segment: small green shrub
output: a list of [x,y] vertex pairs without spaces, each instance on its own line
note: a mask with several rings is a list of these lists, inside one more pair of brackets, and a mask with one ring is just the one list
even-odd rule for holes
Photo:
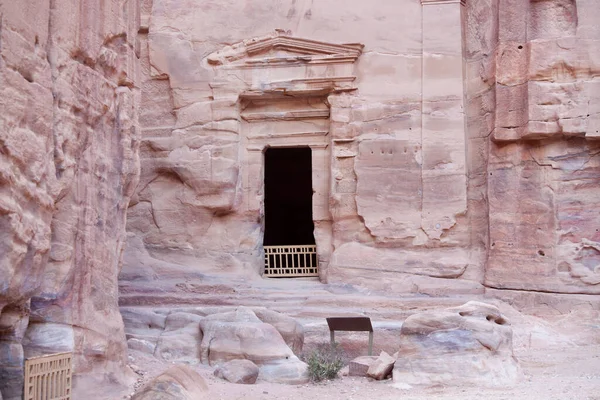
[[305,359],[305,360],[308,365],[308,370],[311,381],[315,382],[319,382],[326,379],[332,379],[336,378],[338,373],[344,365],[342,353],[341,352],[336,345],[332,346],[328,344],[326,345],[321,345],[311,352]]

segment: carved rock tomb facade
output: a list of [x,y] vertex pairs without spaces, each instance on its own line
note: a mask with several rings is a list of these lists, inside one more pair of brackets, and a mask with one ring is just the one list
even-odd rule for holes
[[[589,6],[552,8],[570,28],[569,40],[550,28],[550,11],[533,2],[522,10],[523,19],[506,11],[514,6],[490,1],[472,5],[459,1],[409,1],[397,8],[380,1],[373,8],[353,2],[306,5],[303,16],[285,15],[274,2],[262,7],[251,2],[240,26],[230,26],[239,9],[224,13],[202,8],[176,17],[178,32],[172,31],[178,7],[173,1],[157,0],[142,21],[143,77],[141,122],[143,134],[141,180],[128,212],[129,243],[122,280],[219,271],[254,277],[264,274],[263,240],[265,225],[264,161],[266,148],[310,147],[312,158],[312,214],[320,279],[324,282],[350,283],[401,293],[452,294],[514,289],[567,293],[597,293],[598,234],[591,226],[598,223],[598,214],[584,211],[597,205],[590,191],[598,178],[594,79],[597,63],[587,55],[597,49],[597,33],[583,14]],[[362,31],[338,20],[342,9],[371,27]],[[571,50],[559,57],[544,51],[566,40]],[[154,268],[138,261],[140,255],[154,257]],[[587,220],[569,232],[568,220]],[[580,176],[574,177],[575,164],[584,166]],[[394,15],[402,20],[401,30],[391,20]],[[562,63],[572,66],[573,73],[564,73]],[[265,35],[265,25],[275,29]]]

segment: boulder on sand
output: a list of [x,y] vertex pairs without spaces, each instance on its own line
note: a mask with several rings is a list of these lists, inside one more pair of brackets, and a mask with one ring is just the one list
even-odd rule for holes
[[485,386],[505,386],[514,383],[519,377],[520,369],[513,354],[512,339],[512,329],[508,321],[494,305],[471,301],[462,306],[435,311],[430,311],[414,314],[406,319],[401,330],[401,341],[399,355],[393,370],[393,381],[398,386],[405,387],[415,385],[454,385],[475,384]]
[[237,359],[247,359],[256,364],[260,370],[259,378],[268,381],[280,383],[298,384],[308,382],[308,369],[306,364],[299,360],[288,346],[277,329],[270,324],[264,323],[257,317],[251,309],[244,307],[239,307],[235,311],[209,315],[200,322],[203,337],[200,348],[200,354],[202,362],[214,365]]
[[221,365],[215,370],[214,375],[233,383],[244,384],[254,384],[256,381],[259,374],[259,369],[251,360],[232,360]]
[[189,367],[184,365],[175,365],[160,375],[151,380],[143,389],[132,397],[132,400],[195,400],[210,399],[211,397],[208,392],[208,388],[203,378],[199,374]]

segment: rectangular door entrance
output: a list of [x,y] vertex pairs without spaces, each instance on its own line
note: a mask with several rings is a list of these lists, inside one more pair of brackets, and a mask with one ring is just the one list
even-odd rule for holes
[[311,149],[307,147],[297,147],[293,148],[268,148],[265,153],[265,179],[264,183],[265,205],[265,229],[264,236],[265,266],[265,276],[274,277],[291,277],[318,276],[318,268],[312,212],[312,164]]

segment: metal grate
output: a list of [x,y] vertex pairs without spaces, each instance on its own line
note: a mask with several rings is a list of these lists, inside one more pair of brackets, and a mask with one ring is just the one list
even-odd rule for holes
[[24,400],[71,400],[72,353],[68,352],[49,355],[27,359],[25,365]]
[[316,250],[316,245],[297,245],[295,246],[264,246],[265,256],[265,270],[264,275],[271,277],[307,277],[318,276],[318,264]]

